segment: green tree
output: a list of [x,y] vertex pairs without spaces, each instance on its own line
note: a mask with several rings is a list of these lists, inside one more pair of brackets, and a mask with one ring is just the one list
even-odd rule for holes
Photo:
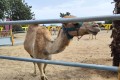
[[7,4],[7,8],[6,15],[13,20],[28,20],[33,18],[34,14],[34,13],[31,12],[31,10],[32,6],[28,6],[28,4],[21,0],[6,0],[8,1]]
[[64,13],[60,13],[60,17],[64,18],[62,17],[67,16],[72,15],[68,12],[67,11],[64,15]]
[[6,2],[8,1],[4,0],[0,0],[0,19],[1,19],[6,15],[4,15],[7,9],[7,3]]
[[112,20],[107,20],[106,19],[105,24],[112,24]]

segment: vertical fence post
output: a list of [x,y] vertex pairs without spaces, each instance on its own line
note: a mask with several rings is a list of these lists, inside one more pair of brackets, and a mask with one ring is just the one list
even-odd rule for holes
[[11,35],[10,39],[11,37],[12,47],[14,44],[14,35],[12,33],[12,29],[10,29],[10,37]]

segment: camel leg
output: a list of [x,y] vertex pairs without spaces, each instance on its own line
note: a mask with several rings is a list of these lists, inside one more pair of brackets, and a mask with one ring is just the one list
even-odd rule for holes
[[36,64],[37,63],[33,62],[34,66],[34,73],[33,73],[35,77],[37,75],[36,70]]
[[43,71],[44,69],[44,74],[45,72],[45,70],[47,66],[47,64],[44,64]]
[[[45,74],[45,70],[47,66],[47,64],[44,64],[43,71],[44,69],[44,72]],[[51,55],[49,55],[47,59],[46,57],[46,60],[51,60]]]
[[[34,71],[33,76],[34,76],[38,75],[36,73],[36,64],[37,63],[33,62],[34,66]],[[30,56],[33,58],[33,56],[31,54]]]
[[92,38],[93,40],[93,36],[92,34]]
[[45,74],[43,69],[44,65],[44,63],[37,63],[39,69],[41,74],[41,80],[48,80],[46,75]]
[[96,36],[95,34],[95,38],[96,40]]
[[89,38],[90,40],[90,36],[91,36],[89,33]]

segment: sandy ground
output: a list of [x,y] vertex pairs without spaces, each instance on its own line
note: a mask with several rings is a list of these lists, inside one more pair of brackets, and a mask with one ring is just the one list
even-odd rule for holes
[[[74,62],[84,63],[97,64],[104,65],[108,65],[108,66],[112,65],[112,59],[110,50],[109,45],[110,44],[112,39],[110,38],[111,32],[111,31],[107,33],[106,31],[102,31],[97,35],[97,39],[95,40],[94,38],[93,40],[89,39],[89,35],[86,35],[82,37],[78,42],[76,37],[75,39],[74,37],[73,41],[71,41],[70,45],[62,52],[58,54],[53,55],[53,60],[58,60]],[[49,80],[117,80],[117,74],[109,71],[105,71],[90,69],[81,68],[71,67],[61,66],[57,65],[53,65],[49,64],[47,67],[46,72],[47,77],[48,75]],[[33,77],[32,75],[33,71],[33,64],[29,62],[25,62],[15,61],[5,60],[1,59],[0,62],[0,80],[39,80],[40,78],[40,74],[38,68],[37,69],[37,76]],[[1,46],[0,49],[0,55],[14,56],[19,57],[25,57],[30,58],[30,57],[26,51],[24,50],[23,45],[18,45],[14,46]],[[15,34],[15,37],[18,39],[24,40],[25,34],[26,33],[21,33],[19,34]]]

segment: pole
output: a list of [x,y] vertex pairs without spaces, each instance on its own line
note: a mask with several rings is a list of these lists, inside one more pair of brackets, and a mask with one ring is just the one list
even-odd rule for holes
[[23,58],[14,57],[6,56],[5,56],[0,56],[0,59],[6,59],[10,60],[23,61],[30,62],[43,63],[50,64],[59,65],[68,66],[77,67],[88,68],[93,69],[104,70],[111,71],[118,72],[118,67],[109,66],[101,65],[91,64],[79,63],[75,62],[77,63],[73,62],[72,62],[58,61],[49,60],[37,59]]

